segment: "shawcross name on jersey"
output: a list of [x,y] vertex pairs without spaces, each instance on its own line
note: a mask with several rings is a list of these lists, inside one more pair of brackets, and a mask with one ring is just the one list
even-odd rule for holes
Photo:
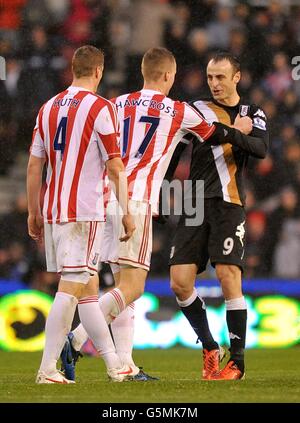
[[150,109],[155,109],[160,111],[164,111],[165,113],[169,113],[171,117],[175,117],[177,112],[175,109],[170,106],[169,106],[162,102],[158,102],[154,100],[141,98],[139,99],[129,98],[128,100],[127,98],[123,104],[121,101],[115,103],[118,111],[119,108],[130,107],[136,107],[141,105],[142,106],[147,107]]

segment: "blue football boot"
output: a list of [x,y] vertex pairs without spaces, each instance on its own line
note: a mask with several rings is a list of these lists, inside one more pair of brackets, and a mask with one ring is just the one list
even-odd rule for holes
[[72,332],[71,331],[68,335],[60,356],[61,360],[61,371],[64,372],[66,378],[69,380],[75,381],[75,367],[77,360],[78,362],[79,357],[82,357],[82,354],[78,351],[75,350],[72,345],[72,340],[74,336]]
[[140,370],[139,373],[134,376],[133,376],[131,380],[136,381],[145,382],[159,380],[159,378],[151,376],[144,372],[142,367],[139,367]]

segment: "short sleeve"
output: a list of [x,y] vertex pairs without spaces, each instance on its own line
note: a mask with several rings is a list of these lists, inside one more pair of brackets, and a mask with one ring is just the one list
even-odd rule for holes
[[213,134],[215,130],[215,126],[207,122],[200,113],[199,114],[196,110],[186,103],[184,103],[185,107],[183,120],[182,124],[184,128],[187,132],[191,133],[196,136],[199,140],[203,142]]
[[40,130],[39,126],[40,120],[41,122],[40,116],[41,112],[40,110],[38,117],[37,115],[36,124],[33,131],[31,147],[30,148],[30,154],[37,157],[41,158],[45,158],[46,157],[46,153],[44,143],[42,139]]
[[94,129],[98,136],[98,143],[102,156],[105,161],[109,159],[117,157],[121,157],[120,153],[119,130],[119,125],[115,106],[112,103],[108,102],[100,111],[95,121]]

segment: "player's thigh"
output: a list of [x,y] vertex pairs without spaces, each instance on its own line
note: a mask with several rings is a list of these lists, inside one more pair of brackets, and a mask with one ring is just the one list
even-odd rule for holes
[[83,297],[94,296],[98,296],[99,292],[99,278],[98,273],[96,273],[90,277],[88,284],[85,285],[83,291],[82,290],[82,295]]
[[148,272],[145,269],[131,266],[125,267],[121,266],[120,271],[120,278],[119,282],[118,287],[122,292],[126,299],[126,303],[128,304],[133,301],[137,299],[143,294],[146,280]]
[[221,264],[234,265],[243,270],[244,260],[245,234],[245,213],[244,208],[238,205],[226,202],[221,199],[217,199],[215,202],[215,206],[210,216],[210,233],[208,249],[209,249],[210,260],[214,266],[219,263]]
[[121,235],[122,231],[122,211],[117,201],[112,201],[107,204],[106,213],[106,221],[104,227],[103,242],[103,246],[101,254],[101,261],[108,263],[116,263],[118,259],[119,255],[119,239]]
[[104,222],[69,222],[67,223],[57,224],[53,225],[53,240],[55,249],[57,268],[57,272],[68,272],[72,273],[87,272],[92,275],[98,272],[100,264],[101,251],[103,243],[103,236]]
[[209,229],[205,216],[203,223],[197,226],[186,226],[185,218],[182,215],[176,228],[171,248],[169,263],[170,266],[190,264],[196,265],[197,269],[196,273],[200,273],[205,270],[208,259],[208,249]]
[[[149,272],[152,250],[152,218],[151,205],[145,202],[130,200],[129,203],[129,207],[130,211],[133,216],[136,229],[133,233],[132,237],[126,242],[119,242],[119,256],[118,263],[121,265],[130,266],[143,269]],[[124,230],[122,227],[122,237],[124,234]]]
[[46,259],[47,271],[50,272],[57,272],[57,268],[56,255],[55,246],[53,236],[53,225],[45,222],[44,227],[44,233],[45,251]]

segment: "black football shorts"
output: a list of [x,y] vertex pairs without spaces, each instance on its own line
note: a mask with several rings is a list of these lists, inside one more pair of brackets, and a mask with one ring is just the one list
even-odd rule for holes
[[244,258],[245,236],[245,212],[243,207],[232,203],[226,202],[221,198],[210,198],[204,200],[204,218],[203,223],[199,226],[186,226],[186,216],[182,215],[177,226],[171,249],[170,256],[169,265],[186,264],[190,264],[195,263],[198,267],[198,273],[204,272],[209,258],[212,265],[219,264],[231,264],[239,266],[243,272]]

